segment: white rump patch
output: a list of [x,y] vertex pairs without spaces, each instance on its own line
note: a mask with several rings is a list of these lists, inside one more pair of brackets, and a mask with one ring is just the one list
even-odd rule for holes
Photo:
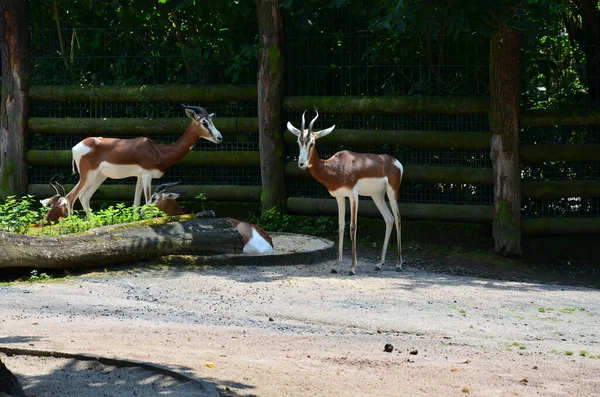
[[255,228],[252,228],[252,236],[249,240],[247,244],[243,248],[243,253],[251,255],[262,254],[273,254],[274,252],[273,247],[257,232]]

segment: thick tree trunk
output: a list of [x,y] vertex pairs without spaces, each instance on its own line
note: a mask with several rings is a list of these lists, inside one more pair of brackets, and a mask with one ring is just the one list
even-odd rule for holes
[[0,0],[0,32],[1,40],[0,49],[2,64],[2,90],[0,102],[0,198],[4,198],[9,195],[24,195],[27,189],[27,166],[26,159],[27,137],[27,121],[29,109],[29,102],[28,93],[30,80],[28,19],[27,14],[27,2],[20,0]]
[[262,184],[261,205],[263,213],[274,207],[282,213],[285,208],[285,183],[283,149],[284,145],[282,133],[283,67],[283,37],[282,20],[278,0],[256,0],[257,13],[260,41],[262,47],[258,75],[258,101],[259,143]]
[[496,253],[511,256],[521,256],[521,188],[518,133],[519,125],[520,79],[520,63],[521,35],[515,30],[506,26],[502,26],[491,36],[490,59],[490,102],[491,156],[493,168],[494,190],[494,209],[493,232]]
[[148,221],[133,224],[105,227],[74,235],[66,235],[58,237],[34,236],[0,232],[0,268],[24,267],[29,268],[69,268],[102,266],[153,259],[165,255],[206,255],[230,253],[241,253],[243,241],[240,235],[230,222],[219,218],[213,219],[208,218],[158,224]]

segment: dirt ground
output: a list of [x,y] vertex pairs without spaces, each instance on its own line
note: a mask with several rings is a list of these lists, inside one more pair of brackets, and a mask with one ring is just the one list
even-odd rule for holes
[[[69,359],[0,355],[0,359],[17,375],[30,396],[232,396],[416,396],[420,395],[457,396],[598,396],[600,392],[600,289],[554,284],[561,278],[536,281],[518,269],[500,274],[493,263],[481,263],[454,255],[450,259],[418,250],[406,250],[404,272],[395,272],[392,265],[375,272],[376,252],[362,248],[356,276],[329,273],[332,261],[315,265],[148,268],[139,265],[86,273],[58,281],[39,283],[14,283],[0,287],[0,346],[98,355],[138,360],[163,365],[193,377],[196,381],[184,382],[146,370],[121,368]],[[349,266],[348,250],[343,269]]]

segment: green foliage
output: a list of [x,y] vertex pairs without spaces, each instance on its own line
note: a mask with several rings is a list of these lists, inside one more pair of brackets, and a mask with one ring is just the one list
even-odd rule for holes
[[52,279],[52,276],[47,274],[48,273],[40,273],[36,270],[31,270],[29,278],[26,280],[31,283],[35,282],[48,281]]
[[40,212],[32,207],[32,206],[35,201],[32,195],[26,195],[19,200],[14,196],[8,196],[5,202],[0,204],[0,231],[4,231],[16,233],[25,233],[33,223],[37,222],[43,216]]
[[288,232],[292,232],[294,229],[294,217],[290,215],[282,214],[274,207],[257,217],[251,213],[249,217],[249,222],[253,223],[268,231]]
[[[77,213],[68,217],[60,219],[56,225],[51,226],[47,225],[37,230],[37,234],[50,235],[79,233],[96,227],[133,222],[166,216],[166,214],[151,204],[140,207],[134,207],[126,206],[123,202],[92,213],[92,219],[83,218]],[[29,232],[32,225],[43,219],[48,209],[43,207],[40,211],[32,207],[35,202],[32,195],[28,195],[19,200],[14,196],[9,196],[5,202],[0,204],[0,231],[24,234]]]
[[202,211],[205,211],[204,203],[207,199],[205,194],[203,193],[198,193],[195,197],[195,198],[200,200],[201,204]]
[[334,230],[336,223],[335,219],[331,217],[321,216],[316,217],[308,217],[302,221],[299,226],[299,233],[304,234],[320,236],[329,236]]

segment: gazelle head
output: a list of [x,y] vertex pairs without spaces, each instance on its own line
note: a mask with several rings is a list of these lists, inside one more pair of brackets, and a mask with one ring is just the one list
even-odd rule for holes
[[[67,216],[68,208],[68,202],[66,198],[66,193],[64,187],[57,182],[50,180],[50,186],[55,190],[56,194],[51,197],[46,199],[40,200],[42,206],[50,208],[44,220],[46,222],[57,222],[61,218]],[[60,187],[61,192],[58,191]]]
[[301,129],[299,130],[293,126],[290,121],[287,124],[287,129],[292,133],[298,137],[299,154],[298,163],[299,168],[304,169],[310,166],[309,159],[312,151],[315,150],[315,140],[327,135],[332,132],[335,127],[335,125],[320,131],[312,131],[313,126],[318,117],[318,111],[315,110],[316,114],[315,118],[309,123],[308,129],[305,129],[305,117],[306,109],[302,115],[302,120]]
[[213,123],[212,119],[215,114],[213,113],[209,114],[204,108],[181,104],[184,106],[186,114],[198,128],[198,137],[206,139],[214,143],[219,144],[223,141],[222,135]]
[[165,189],[176,185],[181,182],[173,182],[159,185],[156,189],[155,193],[151,197],[148,204],[154,204],[158,208],[170,216],[179,215],[183,215],[184,212],[179,206],[175,200],[179,197],[185,195],[188,191],[166,191]]

